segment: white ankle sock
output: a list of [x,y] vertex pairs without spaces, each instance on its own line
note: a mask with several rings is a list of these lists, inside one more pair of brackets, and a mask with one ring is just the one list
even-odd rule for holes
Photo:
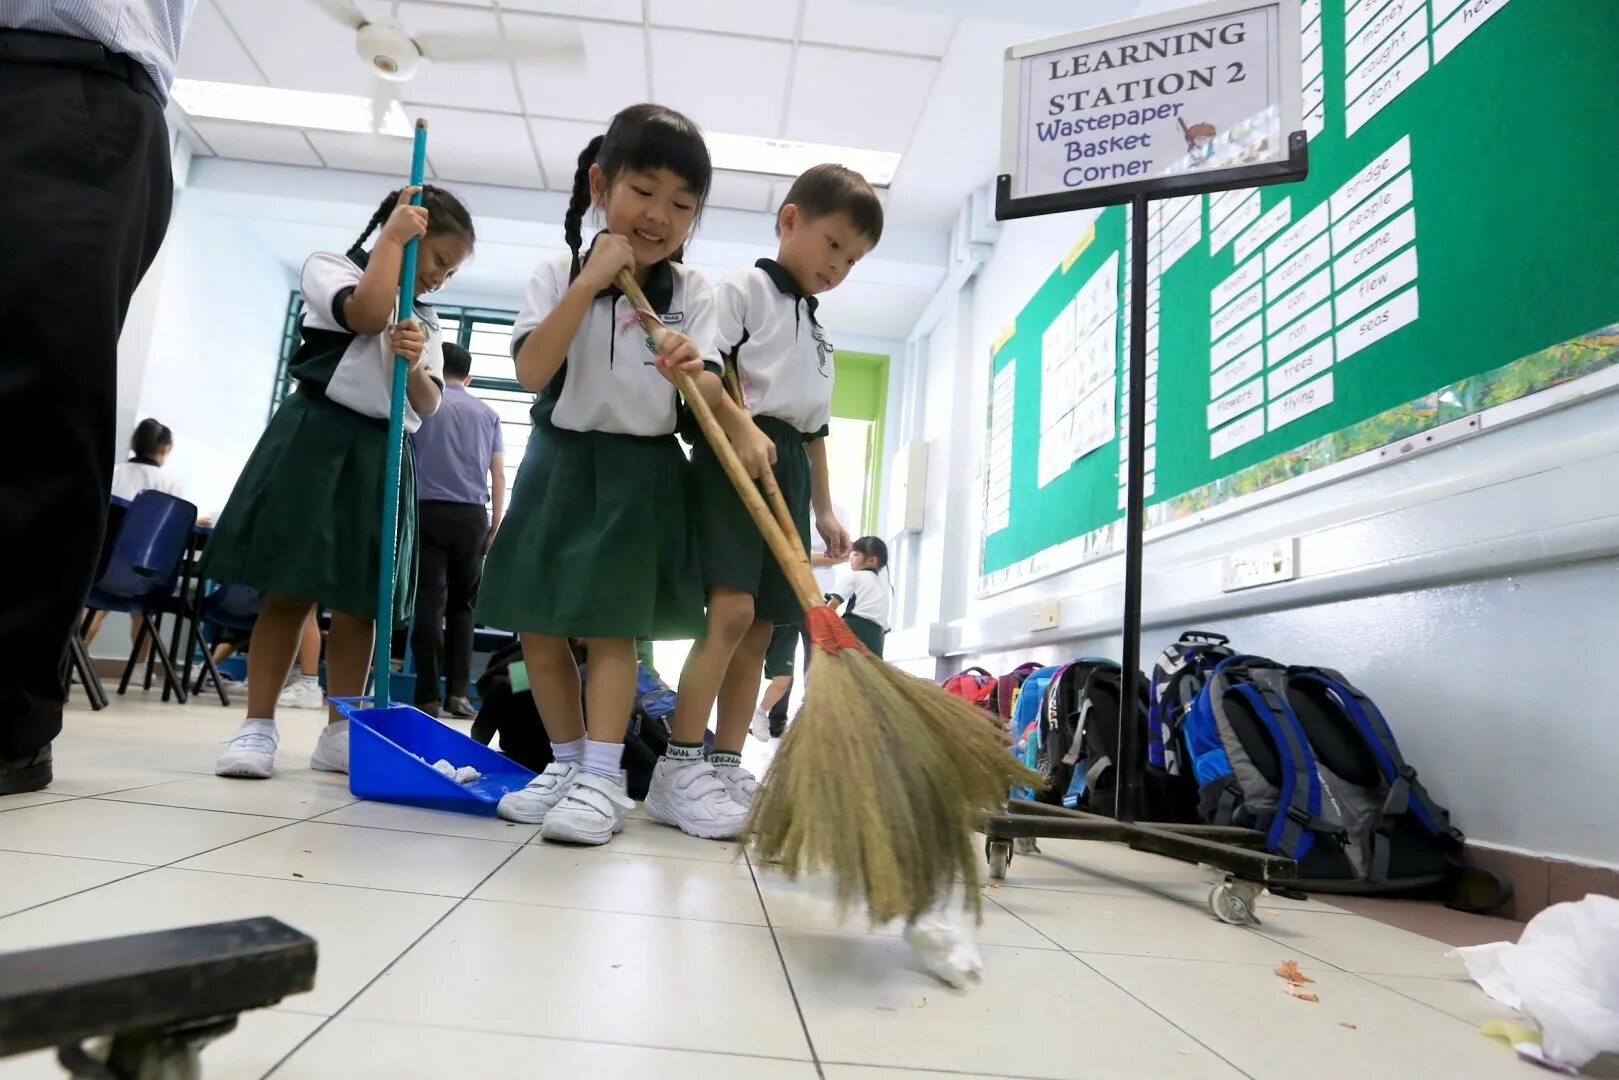
[[551,742],[551,747],[555,761],[562,763],[577,763],[584,760],[586,749],[587,739],[582,737],[568,742]]
[[598,742],[587,737],[583,742],[582,771],[617,781],[621,779],[623,747],[622,743]]
[[708,757],[709,762],[717,769],[741,766],[741,752],[711,751]]

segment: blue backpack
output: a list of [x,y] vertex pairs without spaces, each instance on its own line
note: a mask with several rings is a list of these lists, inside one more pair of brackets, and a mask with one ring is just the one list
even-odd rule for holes
[[1216,633],[1189,629],[1163,652],[1154,666],[1149,694],[1147,757],[1148,765],[1176,778],[1188,775],[1183,759],[1182,725],[1217,664],[1235,654],[1226,636]]
[[1208,823],[1251,827],[1266,834],[1266,850],[1298,860],[1298,886],[1308,891],[1351,893],[1408,892],[1448,885],[1452,906],[1478,911],[1491,910],[1511,896],[1509,883],[1461,858],[1464,839],[1406,761],[1383,714],[1367,696],[1336,671],[1314,667],[1284,667],[1261,657],[1237,655],[1218,662],[1187,715],[1181,732],[1199,789],[1199,815]]

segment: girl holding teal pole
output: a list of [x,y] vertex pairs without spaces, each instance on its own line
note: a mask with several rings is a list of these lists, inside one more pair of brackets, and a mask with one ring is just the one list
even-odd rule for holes
[[[299,388],[279,407],[241,474],[204,554],[201,571],[211,579],[253,586],[264,598],[250,647],[247,719],[228,741],[215,769],[222,777],[269,778],[278,746],[274,703],[291,665],[302,624],[314,606],[333,612],[326,654],[329,696],[358,696],[364,688],[379,600],[392,593],[393,621],[404,621],[412,608],[415,573],[415,478],[408,448],[397,460],[395,542],[385,545],[389,524],[378,512],[389,496],[391,404],[401,403],[391,445],[398,448],[400,431],[414,431],[438,406],[443,382],[438,320],[431,308],[416,299],[413,317],[395,318],[407,248],[417,249],[410,299],[437,291],[472,253],[476,231],[461,201],[443,189],[413,185],[389,194],[346,254],[319,252],[302,268],[302,341],[289,366]],[[311,760],[313,769],[348,772],[347,722],[332,708]],[[400,357],[404,394],[395,391],[395,357]],[[362,245],[381,230],[369,251]]]

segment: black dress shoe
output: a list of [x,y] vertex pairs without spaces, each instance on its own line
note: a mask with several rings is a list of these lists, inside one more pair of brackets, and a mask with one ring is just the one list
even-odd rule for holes
[[474,718],[477,714],[477,710],[466,695],[450,696],[445,702],[445,711],[456,718]]
[[42,789],[49,785],[53,778],[51,745],[47,745],[33,752],[15,759],[0,759],[0,796],[30,792]]
[[440,718],[440,707],[439,703],[435,701],[414,705],[417,710],[433,718]]

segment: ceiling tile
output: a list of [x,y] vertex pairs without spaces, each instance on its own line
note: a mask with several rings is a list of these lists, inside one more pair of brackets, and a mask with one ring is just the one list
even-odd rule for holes
[[571,191],[577,169],[577,158],[590,139],[604,131],[604,124],[577,122],[573,121],[535,119],[530,124],[549,186],[554,190]]
[[652,30],[652,53],[653,99],[688,114],[705,130],[770,137],[778,135],[791,53],[791,45],[723,37],[712,34],[673,30]]
[[535,188],[543,186],[526,125],[523,118],[455,110],[422,108],[410,110],[412,114],[426,118],[430,125],[430,156],[437,176],[447,182],[458,181]]
[[796,29],[798,4],[795,0],[650,0],[649,17],[651,25],[715,31],[728,33],[791,39]]
[[247,51],[238,40],[216,7],[208,0],[201,0],[185,35],[185,45],[177,71],[179,77],[211,81],[251,84],[262,84],[263,80]]
[[[414,78],[398,91],[406,101],[432,105],[470,107],[514,113],[521,112],[510,64],[506,61],[490,60],[473,62],[425,63]],[[415,3],[400,4],[399,17],[412,34],[436,32],[500,36],[500,28],[493,12]],[[384,16],[393,5],[372,1],[361,5],[369,15]]]
[[371,94],[372,78],[369,67],[355,53],[355,32],[323,13],[321,9],[305,0],[267,4],[264,0],[214,0],[267,76],[270,84],[281,88],[364,95]]
[[376,173],[403,180],[409,175],[411,159],[411,142],[407,139],[381,135],[322,132],[311,131],[306,134],[329,168]]
[[[605,122],[624,106],[648,100],[648,86],[644,37],[642,28],[601,23],[577,22],[585,48],[585,69],[564,71],[529,62],[518,62],[516,67],[528,115]],[[540,33],[544,27],[561,21],[538,16],[507,13],[503,17],[509,32],[517,36]]]
[[772,206],[771,197],[773,182],[767,178],[720,170],[713,173],[708,205],[767,213]]
[[322,163],[298,129],[215,120],[196,119],[188,121],[218,156],[247,160],[318,167]]
[[805,0],[806,5],[802,33],[802,41],[939,56],[945,53],[957,20],[952,16],[930,13],[911,8],[899,8],[867,0]]
[[843,51],[829,47],[800,45],[784,137],[795,140],[903,152],[925,106],[938,65],[938,61]]
[[516,10],[561,15],[641,23],[643,18],[641,0],[500,0],[502,9],[508,11]]

